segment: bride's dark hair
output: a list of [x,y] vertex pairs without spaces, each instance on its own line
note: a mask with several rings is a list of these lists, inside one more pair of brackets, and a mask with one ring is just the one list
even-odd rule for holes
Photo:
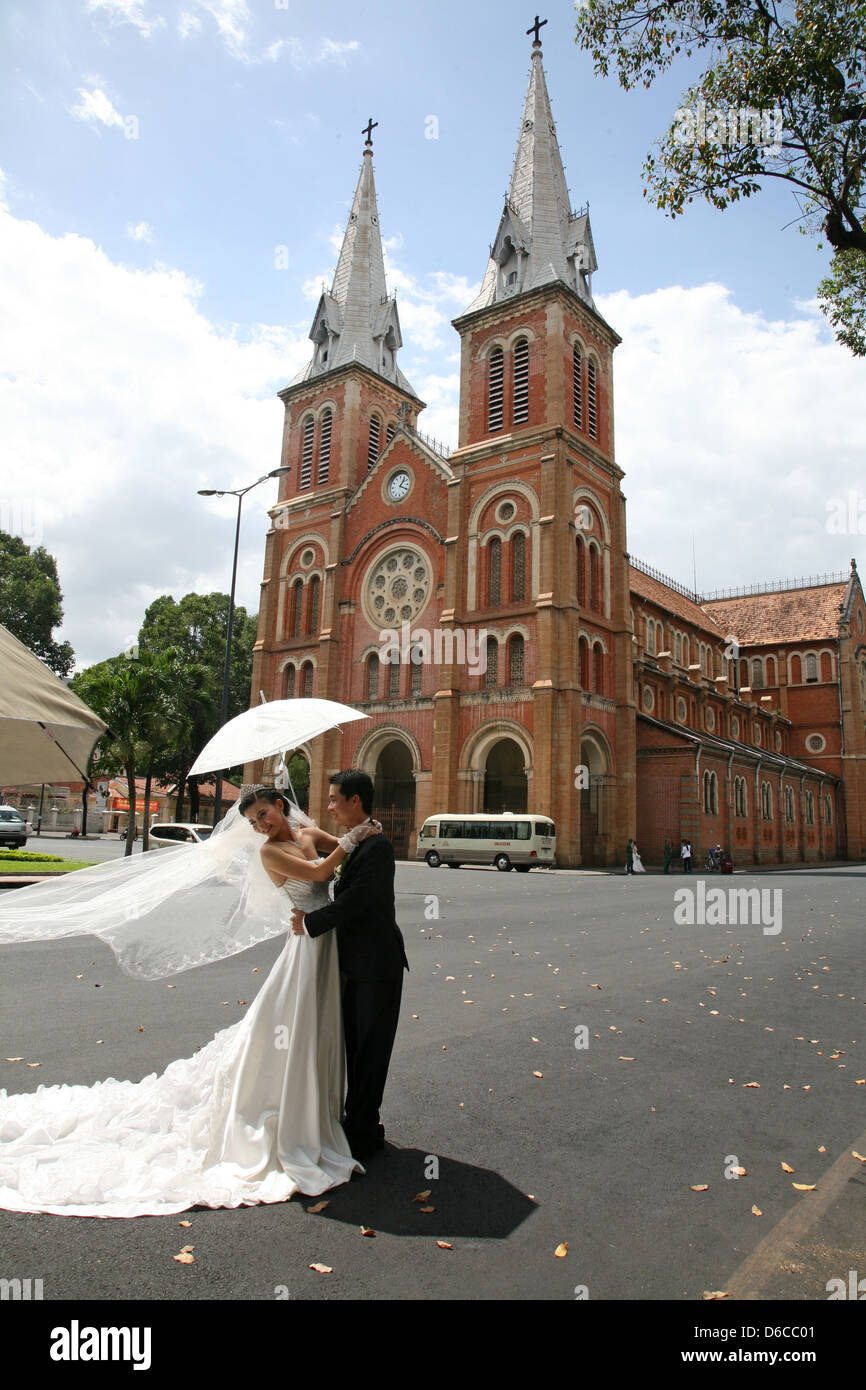
[[255,788],[243,796],[238,803],[238,810],[241,815],[245,815],[247,810],[257,801],[266,801],[273,805],[281,805],[284,814],[288,816],[291,803],[284,793],[273,787],[264,785]]

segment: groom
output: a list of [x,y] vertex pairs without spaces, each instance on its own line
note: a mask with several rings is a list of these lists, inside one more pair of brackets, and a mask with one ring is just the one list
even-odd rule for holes
[[[378,1119],[399,1015],[404,968],[408,970],[402,935],[396,922],[394,891],[395,860],[391,842],[381,833],[362,840],[345,862],[335,885],[334,902],[310,913],[293,910],[293,932],[314,937],[336,928],[343,991],[342,1002],[347,1060],[347,1092],[343,1125],[353,1156],[363,1162],[384,1146],[384,1130]],[[330,778],[328,809],[337,824],[347,831],[369,819],[372,810],[373,782],[363,771],[349,770],[336,773]]]

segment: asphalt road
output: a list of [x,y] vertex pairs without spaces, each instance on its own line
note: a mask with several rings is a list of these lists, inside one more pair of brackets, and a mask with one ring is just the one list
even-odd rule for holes
[[[575,1300],[694,1300],[735,1283],[738,1298],[827,1300],[826,1280],[858,1267],[866,1276],[866,1165],[844,1156],[866,1148],[866,970],[862,945],[866,866],[706,881],[707,885],[777,891],[770,933],[760,925],[677,925],[674,894],[701,878],[536,872],[525,875],[398,865],[398,912],[411,965],[383,1114],[390,1145],[361,1178],[332,1193],[321,1215],[307,1214],[312,1201],[124,1221],[0,1213],[0,1276],[44,1278],[44,1299]],[[192,1052],[247,1008],[282,946],[275,941],[235,959],[156,983],[139,983],[120,974],[107,947],[82,938],[2,949],[0,1085],[11,1092],[59,1083],[91,1083],[109,1075],[136,1079]],[[195,1245],[195,1264],[182,1266],[171,1259],[186,1242]],[[428,1188],[434,1212],[422,1213],[413,1196]],[[307,1268],[318,1260],[334,1270],[325,1276]]]

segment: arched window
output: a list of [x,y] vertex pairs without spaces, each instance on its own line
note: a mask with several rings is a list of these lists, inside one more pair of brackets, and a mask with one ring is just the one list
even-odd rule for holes
[[594,644],[593,649],[593,689],[598,694],[605,694],[604,673],[604,654],[602,648],[599,644]]
[[589,549],[589,606],[592,611],[602,612],[601,573],[601,555],[597,546],[590,544]]
[[525,600],[525,560],[526,538],[522,532],[515,532],[511,541],[512,579],[512,600],[517,603]]
[[688,636],[684,635],[682,639],[682,659],[683,665],[687,667],[690,662],[690,642]]
[[766,660],[766,671],[767,685],[774,688],[778,685],[777,666],[776,659],[770,655]]
[[312,475],[312,468],[315,422],[311,415],[303,423],[302,450],[300,476],[300,488],[305,489],[311,487]]
[[829,795],[825,795],[824,808],[825,822],[828,827],[833,825],[833,809],[831,799]]
[[369,657],[367,663],[367,699],[371,702],[379,699],[379,655],[373,652]]
[[395,699],[400,697],[400,658],[398,654],[392,652],[389,668],[389,698]]
[[773,804],[772,787],[768,782],[764,781],[761,785],[761,800],[762,818],[765,820],[772,820],[773,816]]
[[380,450],[381,423],[377,415],[371,415],[369,423],[368,452],[367,468],[368,472],[372,469],[378,458]]
[[529,344],[527,339],[522,338],[515,344],[513,362],[513,424],[524,423],[529,419]]
[[751,663],[751,684],[752,688],[762,688],[764,685],[764,675],[762,662],[760,658],[754,658]]
[[718,808],[718,783],[717,774],[713,771],[705,770],[703,777],[704,807],[704,812],[708,814],[717,814]]
[[332,414],[331,409],[326,409],[321,417],[318,465],[318,474],[317,478],[318,484],[326,483],[328,479],[331,446]]
[[485,689],[497,688],[499,684],[498,663],[498,643],[495,637],[488,636],[486,640],[486,658]]
[[302,666],[301,670],[302,686],[304,698],[311,698],[313,693],[313,663],[307,662]]
[[292,612],[290,634],[293,637],[299,637],[301,633],[302,607],[303,591],[303,581],[299,577],[294,583],[292,587]]
[[295,685],[296,669],[293,663],[289,663],[284,671],[284,693],[283,698],[288,699],[294,698],[295,694]]
[[509,649],[509,662],[508,685],[514,687],[522,687],[524,683],[524,637],[519,634],[515,634],[510,638]]
[[734,784],[734,792],[735,816],[739,818],[746,818],[748,814],[747,789],[747,785],[745,779],[741,777],[736,777]]
[[816,654],[808,653],[805,659],[805,679],[807,683],[818,682],[818,660]]
[[582,376],[582,358],[580,346],[575,342],[573,350],[573,419],[575,427],[579,430],[583,430],[583,399]]
[[829,652],[822,652],[820,660],[822,681],[830,682],[833,678],[833,666],[832,657]]
[[649,655],[654,655],[656,651],[656,645],[655,624],[652,619],[646,619],[646,650]]
[[319,622],[319,602],[321,581],[317,575],[310,580],[310,593],[307,626],[307,634],[314,634],[318,632]]
[[582,607],[586,607],[586,591],[587,587],[586,576],[586,547],[582,537],[579,534],[576,538],[576,556],[577,582],[576,587],[578,604]]
[[801,684],[803,679],[802,672],[802,662],[799,654],[794,654],[791,659],[791,684]]
[[678,665],[682,665],[682,637],[680,633],[676,633],[674,640],[674,652],[675,660]]
[[588,418],[589,434],[592,439],[597,439],[597,404],[596,381],[596,367],[591,357],[587,362],[587,400],[588,408],[587,412]]
[[501,540],[497,537],[493,537],[489,543],[489,582],[488,586],[489,600],[489,606],[493,607],[501,605],[501,553],[502,547]]
[[806,793],[806,824],[813,827],[815,823],[815,801],[814,794],[810,789]]
[[501,347],[496,347],[490,355],[489,364],[488,397],[488,431],[492,432],[502,429],[503,423],[503,397],[504,355]]
[[785,819],[787,823],[793,823],[795,819],[795,801],[793,788],[785,785],[784,795]]
[[410,654],[410,694],[418,697],[422,692],[423,663],[422,665],[423,649],[420,645],[415,645]]
[[587,640],[582,637],[579,640],[579,681],[581,688],[585,691],[589,691],[589,646]]

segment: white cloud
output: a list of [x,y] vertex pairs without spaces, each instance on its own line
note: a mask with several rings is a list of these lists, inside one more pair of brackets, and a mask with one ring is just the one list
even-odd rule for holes
[[[350,55],[360,50],[359,40],[338,41],[324,37],[315,51],[307,48],[301,39],[292,35],[282,35],[257,52],[252,47],[251,27],[253,18],[247,0],[194,0],[199,8],[211,16],[216,25],[218,35],[230,57],[246,65],[277,61],[284,52],[292,66],[298,71],[321,64],[333,64],[344,68]],[[183,37],[191,31],[188,23],[180,31]],[[193,17],[185,13],[180,22],[188,21]]]
[[863,367],[833,340],[820,313],[776,321],[741,311],[724,285],[708,284],[692,288],[672,287],[634,297],[623,291],[600,299],[600,312],[624,339],[614,356],[616,458],[625,473],[629,551],[685,583],[692,582],[692,541],[694,537],[699,591],[846,569],[856,537],[831,535],[826,528],[830,500],[862,485],[866,424],[861,407]]
[[104,11],[113,24],[127,23],[135,27],[143,37],[148,37],[157,29],[165,26],[165,19],[159,16],[149,19],[144,12],[145,0],[87,0],[87,9],[89,13]]
[[78,94],[81,98],[80,105],[67,109],[76,118],[92,125],[99,124],[109,127],[117,126],[123,128],[124,120],[104,91],[98,88],[88,91],[83,88],[77,88]]
[[[4,453],[16,466],[4,470],[0,490],[3,515],[21,517],[58,561],[66,617],[64,631],[83,665],[115,653],[140,624],[146,604],[161,592],[226,591],[230,579],[234,503],[197,497],[197,488],[243,485],[279,464],[282,409],[274,395],[306,362],[310,347],[303,334],[272,325],[219,330],[197,308],[202,286],[175,269],[131,270],[114,263],[89,240],[78,236],[51,237],[34,224],[0,212],[0,293],[5,309],[0,324],[0,413],[4,421]],[[267,508],[276,498],[276,484],[268,483],[247,498],[244,508],[238,601],[257,608]]]
[[345,66],[348,55],[357,52],[361,46],[357,40],[352,40],[344,42],[334,41],[328,38],[324,38],[315,61],[322,62],[333,62],[340,66]]
[[146,221],[142,221],[137,224],[127,223],[126,233],[129,238],[136,241],[149,242],[153,242],[153,229]]
[[178,18],[177,27],[178,33],[181,38],[186,38],[192,33],[200,32],[202,28],[202,21],[199,17],[186,12],[181,12]]

